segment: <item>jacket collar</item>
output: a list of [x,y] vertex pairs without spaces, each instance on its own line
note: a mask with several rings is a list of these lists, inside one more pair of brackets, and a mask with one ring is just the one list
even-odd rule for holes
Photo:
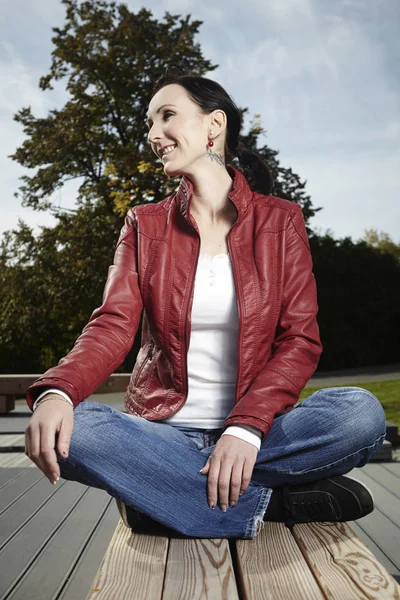
[[[228,164],[227,169],[233,180],[233,187],[229,193],[229,197],[235,205],[235,206],[238,211],[238,221],[240,220],[252,198],[253,193],[244,175],[239,170]],[[187,177],[183,176],[177,189],[176,194],[176,198],[180,211],[187,221],[190,222],[190,217],[189,212],[190,204],[193,194],[193,184]]]

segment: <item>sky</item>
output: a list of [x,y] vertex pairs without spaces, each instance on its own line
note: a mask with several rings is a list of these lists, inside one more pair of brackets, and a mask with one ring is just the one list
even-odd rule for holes
[[[134,0],[125,0],[125,4],[135,13],[145,6],[156,18],[162,21],[165,11],[203,21],[195,40],[202,47],[203,57],[220,66],[208,75],[222,84],[240,107],[248,107],[250,119],[259,113],[266,136],[260,140],[279,152],[281,166],[291,168],[304,180],[314,206],[323,208],[310,221],[311,227],[319,234],[329,232],[337,238],[350,237],[356,242],[371,228],[388,233],[396,243],[400,243],[400,221],[398,175],[400,167],[400,3],[396,0],[231,0],[226,5],[210,0],[151,0],[145,3]],[[50,71],[53,27],[62,27],[65,21],[65,6],[58,0],[0,0],[0,237],[5,230],[16,228],[19,217],[37,232],[40,225],[52,226],[56,221],[50,214],[23,207],[14,194],[22,184],[20,177],[35,172],[23,168],[9,157],[25,139],[21,125],[13,121],[13,115],[22,108],[30,106],[35,117],[46,117],[49,111],[63,106],[67,98],[64,81],[58,82],[52,91],[43,92],[39,87],[39,78]],[[69,182],[51,198],[57,207],[73,208],[79,182]]]

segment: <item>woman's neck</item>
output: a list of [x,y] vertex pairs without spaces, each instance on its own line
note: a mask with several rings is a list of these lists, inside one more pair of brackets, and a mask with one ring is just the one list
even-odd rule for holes
[[229,193],[232,189],[233,181],[225,167],[220,173],[208,173],[206,177],[189,177],[193,185],[193,195],[190,206],[190,212],[196,217],[200,219],[204,222],[208,222],[214,224],[223,219],[234,210],[234,206],[228,197]]

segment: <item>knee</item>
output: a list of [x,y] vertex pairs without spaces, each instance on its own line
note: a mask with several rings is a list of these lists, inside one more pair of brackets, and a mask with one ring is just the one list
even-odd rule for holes
[[344,426],[350,436],[354,436],[362,446],[368,446],[373,444],[381,437],[385,435],[386,429],[386,419],[383,407],[375,395],[365,389],[356,387],[342,388],[346,390],[347,400],[344,415]]

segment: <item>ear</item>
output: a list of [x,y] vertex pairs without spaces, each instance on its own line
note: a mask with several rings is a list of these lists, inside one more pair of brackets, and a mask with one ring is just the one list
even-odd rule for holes
[[209,125],[213,132],[215,136],[217,136],[224,132],[227,126],[227,118],[225,113],[222,109],[217,109],[210,114],[210,118]]

